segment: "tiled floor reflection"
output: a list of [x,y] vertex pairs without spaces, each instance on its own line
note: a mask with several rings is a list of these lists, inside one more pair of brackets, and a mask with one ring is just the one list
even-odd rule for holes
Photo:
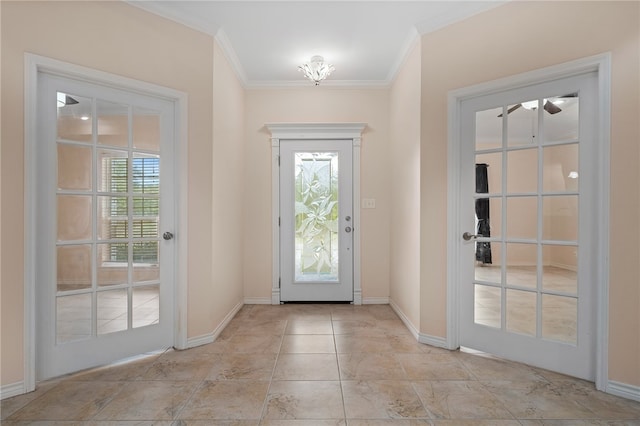
[[215,343],[184,351],[169,351],[144,357],[132,362],[83,372],[41,384],[36,392],[2,401],[2,425],[132,425],[341,426],[429,425],[544,426],[640,426],[640,403],[597,392],[593,384],[546,371],[485,356],[444,350],[417,343],[388,305],[304,305],[247,305],[237,314]]

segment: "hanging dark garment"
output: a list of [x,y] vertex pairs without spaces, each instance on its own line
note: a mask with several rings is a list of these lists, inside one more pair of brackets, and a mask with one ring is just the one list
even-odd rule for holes
[[[490,237],[490,219],[489,198],[478,198],[475,202],[475,210],[478,221],[477,236]],[[476,164],[476,194],[489,193],[488,182],[488,165],[483,163],[481,164]],[[491,242],[476,242],[476,260],[485,264],[492,264],[491,247]]]

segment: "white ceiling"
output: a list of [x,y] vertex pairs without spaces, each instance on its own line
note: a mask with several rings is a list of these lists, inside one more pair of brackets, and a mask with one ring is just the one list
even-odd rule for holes
[[308,61],[312,55],[320,55],[335,66],[335,71],[323,85],[389,85],[418,35],[430,32],[502,4],[508,0],[472,1],[311,1],[203,1],[127,0],[128,3],[183,24],[216,37],[245,87],[301,85],[310,84],[297,69],[298,64]]

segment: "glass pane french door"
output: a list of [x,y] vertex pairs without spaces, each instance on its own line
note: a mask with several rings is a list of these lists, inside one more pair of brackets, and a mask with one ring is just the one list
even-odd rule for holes
[[40,78],[39,111],[41,153],[38,159],[41,169],[38,185],[40,218],[38,222],[42,237],[38,255],[43,264],[38,273],[38,380],[105,363],[147,351],[170,346],[173,341],[173,319],[171,297],[173,286],[172,271],[173,243],[162,238],[161,229],[173,230],[172,169],[170,161],[163,161],[162,153],[170,149],[173,121],[172,104],[165,101],[42,74]]
[[595,287],[591,253],[594,242],[591,237],[592,219],[589,214],[594,189],[592,167],[596,142],[593,124],[595,115],[595,76],[584,75],[463,103],[463,141],[464,187],[461,191],[461,207],[465,213],[465,231],[460,240],[462,249],[461,344],[470,347],[586,379],[593,379],[595,372],[593,297]]
[[349,301],[353,300],[352,213],[352,179],[351,174],[352,140],[340,141],[281,141],[280,150],[281,271],[281,301]]

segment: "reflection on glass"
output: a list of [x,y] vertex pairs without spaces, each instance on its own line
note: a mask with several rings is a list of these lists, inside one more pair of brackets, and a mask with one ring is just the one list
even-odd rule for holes
[[295,203],[295,281],[323,281],[336,282],[338,277],[338,154],[334,152],[320,152],[308,153],[295,153],[294,175]]
[[61,296],[56,298],[56,342],[59,344],[67,342],[89,338],[92,332],[91,321],[91,293],[80,294],[67,296]]
[[98,222],[97,227],[98,239],[103,240],[128,238],[128,214],[127,197],[109,196],[97,196],[98,206],[97,218]]
[[546,147],[543,148],[543,192],[556,192],[577,191],[579,182],[579,144],[568,144]]
[[67,190],[92,190],[92,148],[88,146],[74,145],[59,143],[57,144],[58,170],[58,189]]
[[132,189],[135,194],[159,194],[160,176],[160,165],[159,156],[134,152],[133,156],[132,171]]
[[476,150],[483,150],[502,147],[502,131],[503,121],[501,116],[502,114],[502,107],[476,112]]
[[538,121],[538,100],[532,100],[508,106],[507,123],[507,143],[509,147],[528,145],[537,145]]
[[475,164],[486,164],[487,166],[488,194],[502,194],[502,152],[498,152],[496,153],[476,154],[475,160]]
[[491,246],[492,258],[492,264],[481,263],[474,259],[475,269],[475,281],[499,284],[502,282],[501,271],[501,251],[502,243],[498,242],[492,242]]
[[535,288],[537,284],[537,244],[507,243],[507,252],[506,281],[509,286],[518,286]]
[[579,136],[579,101],[577,93],[572,93],[561,96],[548,98],[545,102],[547,112],[544,116],[544,142],[556,142],[577,140]]
[[128,112],[129,106],[101,100],[97,100],[96,108],[98,119],[98,144],[122,147],[128,147],[129,123]]
[[523,150],[509,151],[507,154],[507,189],[508,193],[529,193],[536,192],[538,187],[537,181],[538,179],[538,149],[525,149]]
[[564,241],[577,241],[578,237],[578,196],[543,196],[543,239],[547,240]]
[[534,336],[536,335],[536,320],[537,316],[536,312],[537,294],[534,292],[530,292],[510,289],[506,289],[506,327],[508,331],[523,334]]
[[128,282],[128,243],[102,243],[96,245],[97,249],[96,261],[97,269],[97,282],[98,286],[108,286],[124,284]]
[[501,288],[475,284],[474,311],[474,319],[475,323],[496,328],[501,328]]
[[92,197],[83,195],[59,195],[57,197],[57,240],[60,241],[86,240],[91,239],[92,235],[91,217],[92,205]]
[[159,323],[160,303],[160,290],[159,285],[151,285],[153,286],[133,287],[133,293],[132,312],[133,322],[132,327],[135,328]]
[[102,192],[119,193],[128,192],[128,153],[124,151],[101,149],[98,152],[97,166],[98,170],[98,191]]
[[516,238],[533,239],[537,238],[537,197],[507,197],[507,210],[506,214],[507,220],[507,238]]
[[120,331],[127,330],[128,292],[126,289],[115,289],[117,290],[101,291],[97,293],[97,314],[98,326],[97,333],[100,335]]
[[159,256],[159,248],[158,241],[148,241],[142,242],[133,243],[133,281],[138,282],[159,281],[159,268],[158,264]]
[[66,140],[89,143],[92,143],[92,100],[89,98],[81,97],[76,95],[57,92],[57,135],[59,140]]
[[546,339],[554,340],[573,344],[577,343],[577,298],[552,295],[542,295],[542,337]]
[[65,291],[91,288],[92,283],[91,254],[91,244],[82,244],[80,245],[65,245],[56,247],[57,275],[57,291]]
[[140,149],[158,152],[160,143],[160,119],[159,112],[153,110],[137,107],[133,107],[133,147],[136,149]]
[[578,290],[577,281],[577,254],[578,246],[543,245],[544,264],[543,268],[542,285],[544,290],[561,292],[576,295]]

